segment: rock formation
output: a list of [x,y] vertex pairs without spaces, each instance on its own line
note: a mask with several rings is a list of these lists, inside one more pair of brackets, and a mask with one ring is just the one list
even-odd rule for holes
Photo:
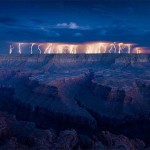
[[93,150],[102,149],[100,150],[109,149],[118,149],[135,150],[142,149],[145,147],[145,143],[142,141],[138,139],[130,139],[125,136],[121,135],[114,135],[107,131],[103,131],[98,133],[94,135],[94,134],[90,137],[86,135],[81,135],[78,133],[73,129],[61,131],[57,134],[56,131],[52,129],[42,130],[44,129],[37,129],[33,123],[22,121],[17,121],[14,116],[6,114],[0,112],[0,149],[10,150],[42,150],[40,149],[49,150],[59,150],[84,149],[89,149]]
[[[8,134],[0,130],[1,135],[7,135],[6,146],[10,145],[18,147],[23,145],[22,149],[33,145],[39,147],[43,145],[38,143],[47,143],[45,149],[57,148],[58,149],[71,149],[75,147],[76,149],[83,148],[87,146],[91,149],[109,148],[116,149],[141,149],[145,146],[143,142],[136,139],[138,138],[144,141],[147,147],[150,142],[149,138],[150,124],[149,118],[150,112],[150,102],[149,98],[150,80],[150,58],[148,54],[111,54],[89,55],[80,54],[74,55],[66,54],[64,55],[0,55],[0,111],[16,116],[17,120],[23,121],[27,122],[23,125],[34,129],[36,133],[41,135],[37,138],[33,133],[28,142],[32,145],[24,144],[20,140],[24,137],[19,137],[20,133],[23,135],[22,131],[14,131],[19,134],[8,138]],[[55,140],[49,143],[46,140],[52,136],[54,134]],[[50,127],[58,132],[57,134],[51,130],[49,131]],[[27,123],[28,122],[34,122],[36,127],[32,127],[32,123]],[[67,143],[63,146],[65,138]],[[96,135],[96,131],[100,133],[100,135]],[[6,127],[10,129],[8,123]],[[108,141],[103,141],[106,137]],[[17,122],[14,126],[18,126]],[[45,129],[40,133],[40,132],[40,130]]]

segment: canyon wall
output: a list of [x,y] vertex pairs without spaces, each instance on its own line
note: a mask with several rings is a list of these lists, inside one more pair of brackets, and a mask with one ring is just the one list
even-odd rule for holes
[[150,130],[149,126],[150,104],[149,94],[150,80],[150,59],[148,54],[100,54],[96,55],[86,54],[79,54],[75,55],[67,54],[61,55],[0,55],[0,111],[7,112],[16,116],[18,120],[33,121],[37,127],[47,129],[51,127],[57,130],[63,130],[73,128],[80,132],[87,132],[90,134],[98,130],[109,130],[117,134],[124,134],[136,139],[136,137],[141,138],[147,142],[150,142],[147,137]]
[[148,54],[109,54],[105,53],[107,54],[58,54],[42,55],[44,54],[38,55],[28,55],[24,54],[20,55],[0,55],[0,64],[3,65],[9,65],[20,66],[18,65],[24,66],[29,65],[33,65],[37,66],[38,65],[40,66],[46,64],[50,66],[53,64],[58,65],[79,65],[95,63],[102,63],[107,64],[105,63],[111,64],[115,63],[116,64],[140,63],[145,62],[149,62],[150,60],[150,55]]

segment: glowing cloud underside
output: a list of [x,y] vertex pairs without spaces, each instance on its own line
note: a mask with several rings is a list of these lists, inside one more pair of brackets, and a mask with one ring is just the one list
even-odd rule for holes
[[143,52],[142,47],[136,47],[136,44],[129,43],[105,42],[91,42],[87,43],[77,44],[57,43],[14,43],[10,45],[10,49],[9,53],[12,54],[14,49],[15,50],[20,54],[25,53],[29,48],[30,54],[36,53],[34,52],[41,54],[66,54],[64,53],[75,54],[81,53],[90,54],[109,53],[138,53],[138,54]]

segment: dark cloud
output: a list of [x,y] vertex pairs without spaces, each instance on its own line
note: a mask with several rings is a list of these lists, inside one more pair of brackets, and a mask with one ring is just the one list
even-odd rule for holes
[[14,25],[20,22],[19,21],[19,20],[15,18],[11,17],[4,16],[0,16],[0,24],[5,25]]

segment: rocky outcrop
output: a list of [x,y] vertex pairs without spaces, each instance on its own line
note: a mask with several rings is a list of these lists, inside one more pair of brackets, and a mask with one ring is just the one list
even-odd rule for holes
[[12,55],[0,55],[0,64],[6,67],[10,66],[13,67],[18,67],[16,68],[25,67],[33,68],[44,67],[41,69],[45,69],[48,70],[56,67],[61,68],[62,66],[66,67],[67,66],[78,66],[78,65],[82,66],[95,63],[104,64],[118,64],[116,65],[123,64],[129,64],[142,63],[149,62],[149,55],[147,54],[104,54],[89,54],[91,55],[83,54],[78,54],[74,55],[70,54],[61,54],[41,55],[28,55],[24,54],[20,55],[14,55],[16,54]]
[[149,59],[149,55],[145,54],[139,54],[141,55],[136,54],[132,54],[134,55],[123,55],[115,59],[115,64],[120,65],[126,65],[130,64],[134,66],[135,65],[139,63],[148,63],[150,60]]
[[60,132],[59,136],[55,144],[56,149],[73,149],[78,143],[78,136],[76,131],[74,130],[68,130]]
[[[117,54],[83,55],[85,54],[71,55],[0,55],[0,110],[16,115],[16,119],[34,122],[37,127],[48,130],[36,131],[28,140],[29,144],[39,147],[38,143],[47,143],[49,138],[53,135],[55,140],[48,144],[44,144],[42,148],[43,149],[54,147],[54,145],[63,148],[81,148],[79,147],[98,149],[107,147],[106,143],[105,143],[96,136],[96,139],[90,135],[97,131],[108,130],[116,134],[124,134],[133,138],[139,137],[149,143],[149,137],[148,133],[150,124],[149,117],[150,113],[149,92],[149,82],[150,78],[149,61],[149,55],[141,54],[142,55],[132,54]],[[129,149],[135,147],[130,139],[126,139],[124,136],[116,137],[112,134],[108,134],[112,139],[113,143],[120,140],[124,148]],[[24,137],[19,137],[19,134],[18,135],[10,138],[6,143],[12,143],[12,149],[16,142],[16,147],[20,147],[20,142],[22,143]],[[121,145],[116,142],[115,146],[111,143],[108,147],[117,148]],[[58,131],[62,131],[60,136],[48,128],[52,128]],[[33,124],[29,123],[26,128],[35,128]],[[64,140],[68,140],[67,144],[63,146]],[[16,134],[22,132],[20,131],[14,130]],[[22,147],[27,148],[24,143]],[[40,134],[41,138],[37,135],[35,133]],[[22,126],[26,127],[26,126],[23,122]],[[21,126],[16,124],[13,126]],[[1,135],[5,135],[4,131]],[[68,130],[69,129],[76,129],[74,130]]]
[[131,150],[135,150],[138,149],[136,150],[140,149],[139,150],[144,148],[145,147],[145,143],[142,141],[138,139],[132,140],[131,140],[125,136],[123,135],[115,135],[107,131],[104,131],[98,135],[99,139],[101,139],[103,143],[106,143],[104,144],[107,148],[108,149],[115,149],[119,150],[120,149]]
[[[13,81],[12,87],[2,86],[0,89],[0,106],[1,110],[6,111],[10,113],[14,113],[18,119],[26,120],[30,120],[35,122],[37,126],[44,128],[52,127],[60,129],[72,127],[94,130],[96,126],[96,122],[94,118],[85,110],[78,106],[76,102],[73,98],[75,93],[77,89],[80,89],[80,85],[84,84],[86,81],[86,77],[82,76],[73,77],[69,79],[54,80],[48,82],[45,84],[40,84],[39,82],[31,80],[24,76],[20,78],[17,75],[17,79],[13,76],[12,83]],[[59,125],[61,122],[61,126]]]
[[90,135],[90,137],[87,135],[81,135],[78,133],[73,129],[61,131],[57,134],[54,129],[49,129],[45,130],[36,128],[33,123],[27,122],[17,121],[13,116],[1,113],[0,114],[0,122],[1,124],[0,129],[1,133],[5,131],[5,136],[1,136],[0,140],[1,144],[0,145],[0,149],[13,150],[35,150],[33,149],[42,150],[40,149],[49,150],[59,150],[59,149],[63,150],[84,149],[89,149],[93,150],[102,149],[117,149],[136,150],[140,150],[144,148],[146,144],[142,141],[138,139],[130,139],[125,136],[121,135],[115,135],[107,131],[100,132],[96,134]]

